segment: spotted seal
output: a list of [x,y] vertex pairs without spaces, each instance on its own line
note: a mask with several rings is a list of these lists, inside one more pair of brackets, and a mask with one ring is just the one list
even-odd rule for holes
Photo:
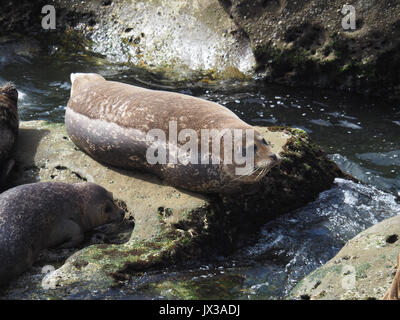
[[54,247],[67,248],[77,246],[84,239],[84,232],[101,225],[113,222],[121,221],[124,211],[116,206],[113,201],[112,194],[97,184],[91,183],[85,183],[71,184],[59,182],[44,182],[23,185],[15,187],[6,191],[0,195],[0,285],[5,285],[13,278],[30,268],[42,249]]
[[[193,191],[205,193],[229,193],[238,192],[245,185],[257,182],[273,167],[281,162],[279,156],[275,154],[260,133],[225,107],[216,103],[187,95],[172,92],[152,90],[114,81],[106,81],[101,75],[90,73],[71,74],[72,88],[65,115],[65,122],[68,134],[73,142],[93,158],[101,162],[125,169],[144,169],[157,175],[171,185]],[[149,161],[149,151],[155,143],[159,147],[154,154],[157,158],[159,150],[165,150],[169,158],[168,162],[159,161],[154,163]],[[247,167],[247,163],[237,160],[236,154],[241,152],[243,156],[253,154],[253,165]],[[220,148],[213,151],[215,141],[210,132],[214,130],[221,133]],[[154,131],[166,133],[163,140],[160,135],[154,135],[151,143],[149,139],[149,133]],[[252,133],[253,139],[247,139],[246,133]],[[175,154],[175,162],[170,159],[171,154]],[[211,143],[203,147],[204,140]],[[185,161],[176,161],[181,156]],[[189,141],[196,141],[188,147]],[[238,169],[243,169],[238,175]],[[193,134],[197,135],[191,140]]]
[[18,92],[16,88],[13,84],[8,83],[1,87],[0,88],[0,186],[4,184],[6,179],[14,165],[14,160],[10,158],[10,154],[15,143],[18,133],[19,124],[17,104],[18,96]]

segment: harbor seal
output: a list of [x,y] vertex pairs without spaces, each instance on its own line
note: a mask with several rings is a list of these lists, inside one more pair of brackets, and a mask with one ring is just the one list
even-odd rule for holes
[[[65,115],[66,129],[72,141],[80,148],[96,160],[117,167],[127,169],[144,169],[157,175],[167,183],[171,185],[193,191],[205,193],[233,193],[243,190],[244,185],[255,183],[261,179],[269,170],[280,162],[280,157],[274,153],[260,133],[225,107],[213,102],[179,93],[152,90],[118,82],[107,81],[99,74],[71,74],[72,88]],[[149,154],[155,157],[157,161],[149,161]],[[249,160],[238,159],[242,156]]]
[[0,285],[4,285],[30,268],[42,249],[55,247],[66,248],[77,246],[84,239],[84,232],[101,225],[118,221],[122,221],[124,211],[115,205],[111,193],[95,183],[85,183],[71,184],[59,182],[43,182],[23,185],[10,189],[0,195]]
[[4,184],[6,179],[14,165],[15,161],[9,157],[14,146],[18,133],[19,124],[17,104],[18,96],[18,92],[15,86],[9,83],[1,87],[0,88],[0,187]]
[[391,286],[385,295],[383,299],[386,300],[400,300],[400,252],[397,259],[397,271],[395,277]]

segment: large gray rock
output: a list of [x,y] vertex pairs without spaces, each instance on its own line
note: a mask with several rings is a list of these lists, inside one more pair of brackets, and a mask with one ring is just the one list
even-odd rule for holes
[[[256,56],[259,71],[263,72],[268,80],[293,85],[326,87],[396,98],[400,98],[400,80],[398,71],[400,67],[400,2],[389,0],[356,0],[351,2],[344,0],[299,0],[295,1],[277,0],[273,1],[257,0],[219,0],[233,19],[249,37]],[[349,11],[341,12],[344,5],[352,5],[355,10],[355,30],[342,28],[342,20],[348,23]]]
[[186,1],[176,0],[124,1],[120,0],[108,1],[74,1],[54,0],[54,5],[59,13],[58,29],[64,30],[67,25],[66,32],[81,33],[86,40],[91,40],[86,44],[91,51],[105,55],[108,61],[127,63],[148,69],[166,72],[171,77],[178,79],[192,78],[206,75],[210,78],[232,78],[242,77],[251,74],[255,65],[255,59],[248,39],[243,35],[220,5],[217,0],[202,0]]
[[322,299],[332,300],[345,299],[382,299],[392,282],[396,272],[397,259],[400,249],[400,216],[395,216],[379,223],[361,233],[347,243],[338,254],[323,266],[313,272],[302,280],[291,292],[291,297],[299,299],[314,299],[318,300]]

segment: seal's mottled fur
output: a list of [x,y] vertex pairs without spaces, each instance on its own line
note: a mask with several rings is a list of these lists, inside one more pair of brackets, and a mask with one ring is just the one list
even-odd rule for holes
[[116,206],[110,193],[100,186],[92,183],[85,183],[71,184],[59,182],[48,182],[22,185],[8,190],[0,195],[0,285],[6,284],[12,279],[30,268],[42,249],[53,247],[73,247],[78,245],[83,239],[84,232],[103,224],[112,222],[121,221],[124,211]]
[[[171,185],[194,191],[208,193],[231,193],[240,190],[244,184],[253,183],[262,178],[268,170],[279,163],[279,157],[273,153],[263,137],[254,128],[243,121],[227,108],[216,103],[187,95],[171,92],[151,90],[113,81],[107,81],[98,74],[71,74],[71,80],[72,84],[71,93],[66,112],[65,121],[67,130],[73,142],[96,160],[126,169],[135,168],[144,169],[157,175]],[[145,153],[150,144],[146,140],[146,133],[153,129],[162,130],[169,137],[169,125],[171,121],[176,121],[178,133],[183,129],[190,129],[196,132],[199,144],[202,129],[231,130],[235,129],[252,130],[254,134],[255,163],[255,170],[238,177],[235,173],[236,163],[228,164],[224,162],[217,164],[180,163],[174,164],[148,164]],[[175,150],[181,147],[179,143],[172,145],[167,143],[164,149]],[[221,154],[224,155],[224,145],[221,144]],[[232,145],[228,151],[232,154]]]

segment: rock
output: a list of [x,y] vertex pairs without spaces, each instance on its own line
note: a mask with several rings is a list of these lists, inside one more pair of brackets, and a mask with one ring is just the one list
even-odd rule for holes
[[349,12],[341,13],[345,1],[339,0],[258,1],[250,0],[218,0],[233,19],[249,38],[257,60],[258,71],[263,73],[267,80],[297,86],[306,84],[312,87],[320,87],[347,90],[379,96],[387,96],[400,99],[400,79],[397,71],[400,67],[400,3],[386,0],[357,1],[349,4],[355,7],[355,30],[350,29],[346,30],[342,28],[342,20],[349,16]]
[[400,249],[400,216],[395,216],[379,223],[364,231],[349,241],[340,251],[337,255],[324,265],[316,270],[299,282],[299,283],[291,292],[290,297],[300,299],[314,299],[318,300],[323,299],[331,300],[366,299],[382,299],[392,282],[396,272],[397,259]]
[[[178,80],[188,80],[240,79],[252,76],[287,85],[330,88],[398,99],[400,95],[400,79],[397,71],[400,67],[400,3],[389,0],[375,0],[354,2],[356,29],[343,30],[342,21],[349,15],[341,12],[344,4],[343,0],[311,0],[285,1],[241,0],[197,0],[189,1],[169,0],[133,1],[65,0],[39,0],[34,3],[27,1],[6,4],[0,19],[0,35],[31,33],[33,38],[41,38],[51,50],[56,48],[59,57],[88,51],[89,58],[97,57],[99,63],[105,63],[99,55],[107,60],[161,72],[168,78]],[[39,16],[45,17],[40,11],[43,5],[54,4],[57,14],[57,30],[42,32]]]
[[[15,157],[18,166],[9,187],[21,184],[40,181],[60,181],[73,182],[88,181],[98,183],[113,193],[118,202],[126,210],[126,221],[134,220],[134,227],[128,223],[99,230],[90,235],[82,247],[74,250],[49,250],[44,253],[33,269],[11,285],[1,296],[9,298],[41,298],[74,296],[90,297],[93,290],[102,291],[123,283],[137,273],[176,264],[188,263],[212,257],[218,253],[226,254],[234,250],[240,238],[254,233],[264,223],[273,217],[304,205],[315,198],[322,191],[331,187],[335,177],[344,175],[333,162],[329,160],[319,148],[311,143],[306,133],[300,129],[280,128],[257,128],[272,145],[275,152],[280,152],[283,160],[280,168],[275,168],[266,175],[256,189],[246,187],[248,192],[230,196],[194,194],[165,185],[155,176],[141,172],[118,170],[98,163],[77,148],[68,138],[64,125],[37,121],[21,122]],[[51,270],[51,265],[59,269],[46,274],[42,270]]]
[[[386,300],[400,300],[400,251],[397,260],[397,271],[395,275],[394,279],[391,286],[387,292],[386,293],[383,299]],[[393,237],[392,240],[395,240]]]
[[57,25],[60,32],[76,34],[84,38],[89,51],[104,55],[108,61],[131,64],[153,71],[160,71],[177,80],[200,78],[244,78],[252,74],[255,64],[255,60],[249,41],[237,28],[235,24],[219,4],[217,0],[208,0],[182,1],[176,0],[130,1],[114,0],[111,5],[105,6],[99,1],[73,1],[55,0],[54,5],[59,15]]

